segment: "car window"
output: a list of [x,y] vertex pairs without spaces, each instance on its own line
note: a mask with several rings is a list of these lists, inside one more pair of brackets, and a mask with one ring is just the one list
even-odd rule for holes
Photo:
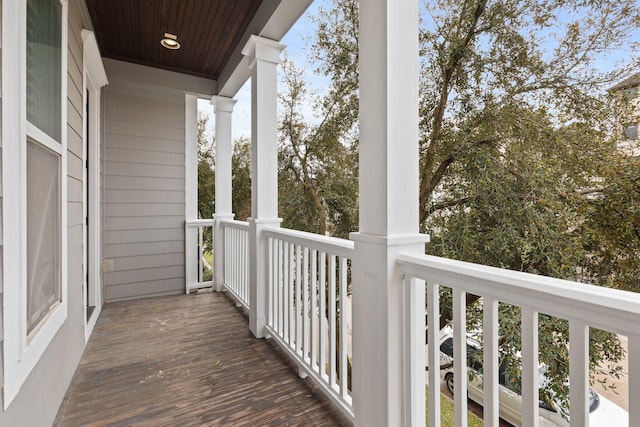
[[447,338],[440,346],[440,351],[450,357],[453,357],[453,339],[451,338]]
[[507,369],[502,363],[499,368],[499,383],[503,386],[510,390],[519,394],[521,394],[521,378],[518,376],[514,376],[509,373]]
[[[477,371],[481,372],[482,368],[482,357],[479,351],[480,350],[473,345],[467,344],[467,366]],[[442,342],[440,346],[440,351],[453,359],[453,346],[454,346],[452,338],[448,338]]]

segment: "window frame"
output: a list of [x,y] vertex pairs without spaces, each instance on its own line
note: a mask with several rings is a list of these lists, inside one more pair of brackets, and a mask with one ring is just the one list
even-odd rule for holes
[[[3,316],[4,330],[4,392],[3,407],[7,409],[34,368],[68,317],[67,189],[67,105],[68,7],[67,0],[58,0],[61,6],[60,118],[61,122],[60,142],[56,141],[28,121],[26,110],[26,91],[27,7],[26,2],[2,2],[2,40],[12,39],[12,43],[2,45],[2,88],[2,115],[3,119],[2,136],[2,236],[3,240],[2,263],[4,310]],[[60,300],[31,333],[27,335],[27,254],[26,248],[27,228],[27,149],[28,139],[59,154],[60,210],[59,224],[60,248]]]
[[[623,131],[624,137],[625,139],[630,140],[638,140],[639,137],[638,132],[638,123],[626,123],[625,122]],[[634,134],[631,138],[627,132],[629,128],[634,128]]]

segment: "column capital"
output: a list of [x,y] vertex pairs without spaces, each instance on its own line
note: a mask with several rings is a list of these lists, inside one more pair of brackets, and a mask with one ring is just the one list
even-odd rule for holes
[[232,113],[235,103],[236,105],[237,100],[233,98],[226,97],[217,95],[213,95],[209,103],[214,107],[214,113],[221,112],[227,112]]
[[249,39],[242,50],[242,54],[247,57],[248,57],[252,65],[257,60],[261,60],[271,62],[277,64],[279,63],[279,56],[286,46],[274,40],[254,35],[251,35]]

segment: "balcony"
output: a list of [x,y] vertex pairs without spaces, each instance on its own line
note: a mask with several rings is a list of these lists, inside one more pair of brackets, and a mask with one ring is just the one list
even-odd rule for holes
[[[106,306],[57,418],[59,425],[123,423],[238,425],[252,424],[331,425],[358,423],[359,414],[353,403],[358,396],[349,383],[351,361],[356,376],[371,355],[357,356],[358,329],[351,316],[351,285],[353,289],[353,312],[362,309],[356,282],[352,281],[351,261],[355,255],[354,242],[279,228],[264,228],[262,244],[267,250],[263,264],[268,278],[263,301],[267,316],[264,341],[253,337],[241,312],[253,313],[248,268],[249,224],[237,221],[223,220],[186,225],[198,228],[219,226],[223,257],[222,292],[125,302]],[[485,425],[498,425],[498,302],[520,307],[522,314],[522,364],[523,426],[543,423],[538,410],[538,313],[567,319],[570,332],[570,374],[571,426],[588,426],[588,362],[589,326],[613,332],[629,338],[629,402],[636,402],[640,386],[640,338],[635,330],[640,314],[640,295],[615,290],[412,253],[399,254],[395,268],[403,278],[402,292],[405,306],[399,331],[404,367],[401,379],[404,425],[425,425],[425,313],[430,324],[439,324],[440,287],[451,288],[453,295],[454,367],[455,389],[466,389],[466,332],[466,292],[483,297],[483,308]],[[428,425],[440,426],[440,387],[429,388]],[[456,426],[467,425],[467,400],[457,393],[454,398]],[[429,366],[439,366],[439,348],[428,346]],[[428,383],[440,384],[439,369],[428,369]],[[629,425],[636,425],[639,409],[630,404]],[[428,328],[428,342],[438,342],[438,328]],[[101,393],[90,393],[99,385]]]

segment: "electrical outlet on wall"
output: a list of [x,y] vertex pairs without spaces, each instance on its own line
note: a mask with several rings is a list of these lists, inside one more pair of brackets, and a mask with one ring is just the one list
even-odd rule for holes
[[114,260],[110,259],[103,259],[101,263],[101,268],[103,273],[105,273],[112,272],[114,269]]

